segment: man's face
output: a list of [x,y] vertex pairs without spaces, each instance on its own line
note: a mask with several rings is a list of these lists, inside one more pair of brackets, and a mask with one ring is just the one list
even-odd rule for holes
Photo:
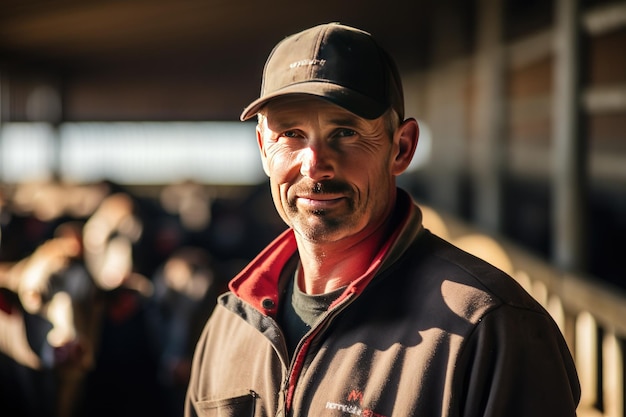
[[390,138],[382,118],[371,120],[363,119],[342,108],[320,99],[299,97],[278,99],[268,104],[264,113],[266,117],[256,130],[264,168],[270,180],[274,203],[283,220],[303,238],[316,243],[335,242],[346,238],[359,240],[368,236],[382,224],[391,212],[395,199],[395,176],[393,160],[398,148],[397,143]]

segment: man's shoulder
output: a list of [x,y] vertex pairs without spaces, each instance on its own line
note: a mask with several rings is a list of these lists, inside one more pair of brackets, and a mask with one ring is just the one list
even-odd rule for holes
[[415,241],[414,245],[407,251],[406,257],[412,270],[417,274],[425,279],[430,280],[434,286],[439,286],[438,290],[447,292],[451,297],[459,302],[477,303],[482,305],[486,308],[494,308],[500,305],[505,304],[515,307],[536,310],[543,313],[542,308],[511,275],[483,259],[465,251],[446,240],[425,230]]

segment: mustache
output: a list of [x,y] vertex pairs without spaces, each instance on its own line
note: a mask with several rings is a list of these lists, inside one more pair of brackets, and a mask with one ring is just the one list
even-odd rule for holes
[[297,194],[352,194],[352,189],[349,185],[341,181],[329,180],[322,181],[302,183],[297,186],[295,190]]

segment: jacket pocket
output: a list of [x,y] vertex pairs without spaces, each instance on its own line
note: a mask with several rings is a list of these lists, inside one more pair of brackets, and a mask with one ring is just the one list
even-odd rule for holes
[[255,400],[257,395],[254,391],[250,391],[243,395],[227,398],[204,401],[199,401],[195,404],[198,416],[203,417],[253,417],[255,410]]

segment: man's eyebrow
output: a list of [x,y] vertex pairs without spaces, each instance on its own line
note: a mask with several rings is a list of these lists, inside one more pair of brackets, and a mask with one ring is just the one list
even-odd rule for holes
[[279,119],[270,120],[268,117],[267,122],[267,124],[270,129],[274,131],[282,131],[292,129],[297,126],[298,123],[290,119],[281,120]]

